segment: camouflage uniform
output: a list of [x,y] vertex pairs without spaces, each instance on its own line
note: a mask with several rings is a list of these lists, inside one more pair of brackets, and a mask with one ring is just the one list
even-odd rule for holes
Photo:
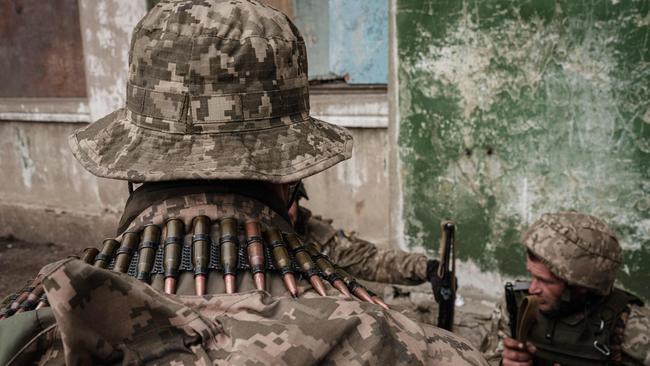
[[[548,324],[564,323],[575,329],[590,320],[592,315],[611,310],[602,308],[609,305],[613,297],[620,296],[630,302],[623,303],[622,310],[606,323],[605,328],[611,327],[609,346],[611,353],[605,361],[589,361],[590,364],[650,365],[650,310],[636,297],[613,287],[616,272],[622,262],[622,251],[614,233],[601,220],[589,215],[573,212],[562,212],[553,214],[545,214],[528,229],[522,240],[527,249],[542,260],[552,273],[563,280],[570,286],[577,286],[589,289],[594,297],[590,306],[585,309],[538,317],[530,333],[534,335],[536,328],[548,328]],[[493,316],[493,329],[484,340],[482,350],[491,364],[498,364],[503,347],[502,340],[511,335],[505,304],[501,304]],[[555,344],[539,341],[529,336],[528,340],[538,347],[536,358],[546,354],[550,358],[554,352],[561,354],[563,348],[568,348],[572,346],[571,342],[551,339]],[[569,364],[584,362],[577,359]],[[589,325],[585,324],[583,329],[589,329]]]
[[[322,277],[333,283],[344,281],[350,291],[359,297],[361,288],[352,277],[336,269],[297,239],[289,222],[286,205],[277,191],[282,183],[293,182],[319,172],[351,156],[352,138],[346,130],[309,117],[307,67],[304,41],[293,24],[277,10],[248,0],[180,0],[159,2],[140,22],[133,33],[126,107],[71,135],[70,142],[74,155],[84,167],[99,176],[145,183],[131,195],[125,209],[124,227],[116,238],[106,239],[100,252],[92,247],[84,253],[83,260],[67,259],[44,267],[32,285],[12,301],[0,324],[0,363],[19,364],[264,364],[421,364],[476,365],[486,364],[480,354],[462,339],[445,331],[416,323],[401,314],[339,293],[330,287],[319,296],[315,280]],[[43,290],[50,305],[32,311]],[[247,249],[263,243],[256,260]],[[260,273],[268,275],[262,283],[250,279]],[[289,277],[298,284],[300,290],[291,289]],[[173,290],[167,288],[169,278],[175,280]],[[168,261],[168,253],[178,254],[174,261]],[[259,269],[253,266],[262,255]]]
[[415,285],[428,281],[427,270],[428,259],[426,255],[417,253],[410,253],[399,250],[380,249],[370,242],[359,238],[353,233],[348,233],[334,228],[331,221],[318,216],[313,216],[309,210],[301,207],[299,217],[297,230],[306,241],[318,243],[324,253],[340,266],[359,278],[370,281],[407,285]]

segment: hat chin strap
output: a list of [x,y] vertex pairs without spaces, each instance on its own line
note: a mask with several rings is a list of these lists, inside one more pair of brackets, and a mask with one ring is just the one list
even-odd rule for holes
[[287,203],[287,210],[290,209],[293,204],[297,199],[300,191],[299,187],[301,183],[300,179],[295,185],[294,189],[292,190],[291,194]]

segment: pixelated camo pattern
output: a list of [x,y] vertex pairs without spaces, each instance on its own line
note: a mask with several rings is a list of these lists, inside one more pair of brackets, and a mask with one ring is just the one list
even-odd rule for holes
[[650,309],[645,306],[640,306],[630,305],[631,310],[625,328],[623,342],[623,350],[627,356],[637,361],[646,366],[650,366]]
[[[323,252],[336,264],[358,278],[371,281],[404,285],[416,285],[427,281],[426,271],[428,258],[424,254],[407,252],[400,250],[380,249],[375,245],[352,234],[334,228],[331,221],[309,214],[304,231],[305,242],[314,242],[318,244]],[[307,210],[300,208],[303,212]]]
[[609,294],[613,285],[617,271],[623,261],[622,250],[615,235],[604,222],[593,216],[575,212],[558,212],[560,213],[545,214],[530,227],[521,240],[524,245],[543,260],[554,274],[569,283],[586,287],[604,295]]
[[[170,219],[180,219],[186,227],[191,227],[192,218],[203,215],[208,217],[213,221],[228,217],[234,218],[241,223],[249,219],[258,220],[271,227],[276,227],[285,232],[294,232],[286,220],[264,204],[256,200],[244,196],[233,194],[205,193],[198,193],[169,198],[144,210],[135,218],[131,222],[125,232],[139,232],[146,226],[151,224],[162,226]],[[116,238],[121,241],[121,235]]]
[[280,183],[294,181],[317,173],[351,156],[352,138],[345,129],[310,117],[306,51],[304,41],[298,30],[285,15],[270,7],[252,1],[238,0],[181,0],[177,1],[162,1],[143,18],[134,30],[130,50],[126,107],[116,111],[72,135],[69,141],[75,156],[86,169],[98,176],[142,182],[188,179],[253,179]]
[[47,274],[44,283],[58,326],[62,342],[51,347],[63,347],[67,364],[89,364],[108,363],[174,365],[301,365],[324,364],[357,365],[375,364],[388,365],[487,365],[481,355],[464,340],[443,330],[415,323],[398,312],[382,310],[376,306],[339,297],[321,297],[309,291],[296,300],[286,297],[273,297],[263,291],[252,291],[230,295],[186,296],[167,296],[126,275],[93,267],[73,258],[60,262]]

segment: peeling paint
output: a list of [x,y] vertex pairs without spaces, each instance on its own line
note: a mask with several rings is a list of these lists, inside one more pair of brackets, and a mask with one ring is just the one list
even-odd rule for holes
[[124,106],[128,71],[128,54],[131,32],[139,20],[146,12],[146,2],[126,0],[96,1],[84,0],[79,3],[82,22],[85,61],[86,65],[89,102],[91,120],[96,120],[113,111]]
[[29,138],[25,136],[22,130],[18,128],[15,128],[16,135],[15,144],[15,149],[17,154],[19,158],[23,182],[24,185],[28,190],[32,188],[32,179],[35,172],[35,165],[33,160],[30,155],[29,142]]
[[523,274],[523,252],[519,244],[519,234],[543,212],[573,209],[590,212],[605,219],[620,234],[628,265],[620,275],[624,285],[650,299],[650,274],[642,268],[650,263],[650,209],[647,198],[650,193],[650,128],[648,124],[650,101],[650,28],[645,22],[649,12],[636,1],[616,4],[603,0],[592,3],[561,1],[553,3],[504,1],[466,2],[398,1],[399,111],[401,116],[399,142],[402,171],[405,236],[409,247],[423,246],[432,250],[440,233],[436,223],[445,218],[456,218],[464,236],[459,252],[463,261],[472,261],[485,273]]

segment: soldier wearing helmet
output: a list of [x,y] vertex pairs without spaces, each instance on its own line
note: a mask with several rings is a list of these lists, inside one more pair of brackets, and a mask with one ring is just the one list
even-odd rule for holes
[[622,250],[615,235],[604,222],[593,216],[575,212],[560,212],[544,215],[531,226],[523,236],[522,241],[527,250],[527,268],[531,276],[526,302],[520,301],[517,319],[517,339],[507,338],[503,340],[502,365],[650,365],[650,313],[639,298],[614,286],[616,273],[623,261]]
[[0,363],[85,364],[317,364],[423,364],[480,365],[486,362],[465,340],[433,327],[418,324],[394,311],[383,309],[381,300],[295,234],[287,214],[299,181],[351,157],[352,137],[344,129],[310,117],[305,42],[295,26],[283,13],[251,0],[170,0],[160,2],[136,26],[131,44],[126,106],[71,135],[69,144],[80,164],[97,176],[128,181],[131,192],[116,237],[106,239],[99,248],[87,248],[81,260],[67,259],[45,267],[30,286],[5,303],[0,324]]

